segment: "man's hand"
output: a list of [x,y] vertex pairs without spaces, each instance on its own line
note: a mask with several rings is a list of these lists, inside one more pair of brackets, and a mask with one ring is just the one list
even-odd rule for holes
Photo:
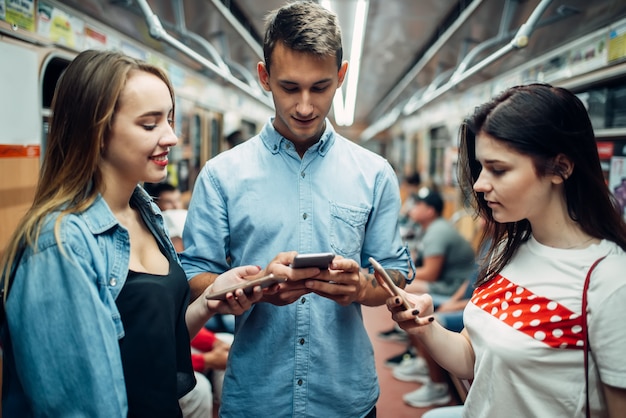
[[296,269],[289,267],[298,252],[293,251],[280,253],[270,262],[262,274],[273,274],[279,277],[286,277],[287,281],[278,285],[278,292],[264,295],[262,301],[281,306],[293,303],[305,294],[313,292],[333,300],[342,305],[346,306],[353,302],[361,300],[365,291],[365,279],[360,275],[358,264],[353,260],[344,258],[340,256],[336,256],[328,270],[314,267],[300,268]]
[[264,270],[264,274],[273,274],[278,277],[286,277],[287,281],[279,284],[277,292],[267,293],[263,297],[262,301],[278,306],[282,306],[290,304],[297,300],[305,294],[310,293],[310,289],[306,288],[303,279],[314,277],[321,271],[317,268],[312,268],[292,269],[290,265],[297,254],[298,253],[294,251],[279,253],[268,265]]
[[343,306],[347,306],[354,302],[363,302],[367,288],[367,283],[365,277],[361,274],[359,265],[353,259],[345,259],[340,256],[336,256],[328,270],[322,270],[318,275],[314,276],[314,280],[306,279],[304,282],[306,288],[319,295],[332,300]]

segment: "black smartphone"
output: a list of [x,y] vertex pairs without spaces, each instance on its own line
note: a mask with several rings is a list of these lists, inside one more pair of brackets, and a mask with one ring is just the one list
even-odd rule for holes
[[411,310],[414,308],[412,306],[405,298],[381,264],[377,262],[374,258],[370,257],[368,260],[372,265],[374,269],[375,273],[374,275],[376,279],[380,286],[384,288],[390,296],[395,297],[399,297],[405,310]]
[[236,285],[215,293],[207,295],[205,299],[214,300],[225,300],[227,293],[236,291],[237,289],[241,289],[247,294],[251,294],[254,287],[259,286],[264,289],[269,287],[275,284],[284,282],[288,279],[280,277],[277,277],[270,273],[269,275],[256,279],[245,282],[242,282]]
[[328,269],[329,266],[335,256],[335,254],[331,252],[327,252],[323,253],[297,254],[291,264],[291,268],[299,268],[316,267],[322,270]]

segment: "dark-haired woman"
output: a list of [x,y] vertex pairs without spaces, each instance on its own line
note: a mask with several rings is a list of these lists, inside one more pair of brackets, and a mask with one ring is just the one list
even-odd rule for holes
[[[461,128],[460,180],[463,190],[469,191],[479,214],[487,220],[487,237],[493,242],[472,298],[464,313],[465,328],[460,335],[449,332],[431,319],[432,302],[429,296],[408,296],[415,305],[416,311],[400,311],[394,299],[387,300],[394,319],[408,332],[418,335],[438,362],[456,376],[473,380],[463,411],[464,417],[585,417],[587,404],[592,416],[621,417],[626,409],[626,334],[621,319],[626,317],[626,226],[604,182],[591,124],[585,108],[579,99],[567,90],[542,84],[513,87],[477,109]],[[588,334],[588,384],[585,376],[585,343]],[[591,274],[588,290],[583,289],[587,275],[599,259]],[[587,298],[586,316],[582,308],[584,293]],[[585,316],[589,332],[584,331]]]

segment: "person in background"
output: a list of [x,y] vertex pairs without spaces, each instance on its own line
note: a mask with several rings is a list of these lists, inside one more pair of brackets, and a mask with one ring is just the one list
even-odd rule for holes
[[208,395],[203,396],[211,405],[211,411],[207,414],[212,417],[212,411],[215,407],[219,408],[223,383],[223,379],[227,363],[228,356],[232,342],[233,334],[223,333],[215,333],[203,327],[191,341],[192,362],[195,374],[202,376],[196,380],[207,380],[208,386]]
[[[604,180],[591,122],[583,103],[569,90],[544,84],[532,84],[510,88],[478,108],[461,127],[459,170],[462,190],[467,191],[479,214],[485,218],[492,243],[480,272],[476,289],[464,312],[465,329],[459,334],[447,331],[432,317],[433,305],[431,296],[405,293],[416,308],[411,311],[400,311],[398,302],[390,297],[387,302],[394,320],[423,343],[436,361],[459,378],[473,379],[464,407],[435,413],[461,414],[466,417],[595,416],[622,417],[626,408],[626,360],[623,354],[626,336],[620,321],[626,314],[626,227]],[[585,346],[589,343],[588,360]]]
[[[263,273],[286,277],[288,281],[280,284],[278,293],[265,297],[245,315],[238,316],[223,388],[220,417],[257,416],[374,417],[379,391],[372,346],[363,323],[361,305],[378,306],[386,301],[386,292],[376,284],[373,274],[360,272],[360,266],[370,268],[368,258],[373,257],[381,263],[400,286],[404,286],[409,259],[400,239],[397,223],[400,206],[398,181],[392,168],[386,160],[336,133],[327,118],[335,92],[343,82],[348,64],[342,60],[341,33],[336,15],[314,2],[293,2],[272,12],[268,17],[264,41],[264,61],[257,66],[261,85],[272,94],[276,111],[258,135],[208,161],[196,181],[184,233],[185,248],[181,260],[191,281],[191,288],[200,290],[210,284],[217,274],[234,266],[251,263],[264,266]],[[330,252],[337,254],[328,269],[321,270],[315,267],[292,269],[290,265],[297,253]]]
[[[399,216],[399,227],[402,241],[406,244],[412,258],[416,257],[417,253],[418,244],[421,232],[421,227],[410,219],[408,213],[413,204],[411,195],[419,190],[421,183],[421,177],[419,172],[413,172],[410,176],[403,177],[399,187],[401,200],[402,204]],[[406,333],[396,325],[389,330],[381,331],[377,336],[384,340],[391,341],[406,342],[407,338]],[[397,365],[405,355],[409,355],[412,353],[408,350],[401,354],[387,360],[390,364]]]
[[184,209],[181,192],[172,184],[168,182],[160,182],[158,183],[147,183],[143,186],[146,190],[153,198],[158,207],[163,211],[172,210],[179,210]]
[[[174,133],[174,92],[164,70],[116,52],[87,50],[77,56],[61,76],[53,100],[50,130],[34,202],[18,226],[1,259],[4,317],[0,329],[3,352],[2,416],[8,417],[73,416],[106,417],[182,417],[179,399],[193,390],[195,383],[188,341],[214,312],[241,314],[263,295],[259,287],[248,297],[241,291],[229,294],[226,302],[209,301],[203,296],[189,304],[189,285],[167,234],[158,208],[138,183],[159,181],[165,177],[169,151],[179,141]],[[243,281],[243,277],[258,274],[257,266],[242,266],[222,274],[210,287],[197,291],[205,296]]]
[[460,286],[464,281],[471,277],[475,267],[475,253],[471,245],[454,227],[451,223],[442,217],[444,202],[442,197],[437,191],[423,186],[412,198],[413,204],[408,213],[413,222],[421,226],[422,234],[419,245],[415,271],[412,283],[404,289],[417,294],[428,292],[439,296],[435,302],[438,305],[448,299]]
[[228,145],[228,149],[232,148],[238,145],[243,142],[244,142],[245,139],[241,130],[237,129],[231,133],[226,137],[226,141]]
[[157,206],[161,209],[163,218],[172,242],[177,252],[182,252],[183,248],[182,234],[187,214],[187,210],[184,207],[180,190],[170,183],[165,182],[150,184],[145,184],[146,191],[152,196]]
[[[408,356],[403,359],[400,365],[392,370],[392,375],[399,380],[423,383],[424,386],[403,396],[403,400],[408,404],[415,407],[427,407],[437,405],[443,405],[449,403],[451,399],[448,384],[449,378],[444,370],[432,357],[428,351],[422,348],[419,352],[419,356]],[[464,329],[463,316],[464,308],[471,299],[478,274],[479,265],[486,255],[486,251],[490,245],[488,238],[483,244],[479,252],[471,277],[464,281],[451,297],[438,304],[434,304],[434,317],[444,328],[456,332],[460,332]],[[485,225],[483,217],[477,219],[477,228],[482,231]],[[419,341],[411,336],[412,346],[419,347]]]
[[407,212],[409,208],[407,205],[406,209],[404,205],[409,200],[410,196],[418,192],[418,191],[422,186],[421,174],[417,171],[415,171],[407,176],[403,177],[399,187],[400,187],[400,193],[401,201],[403,205],[403,209],[401,211],[401,217],[405,217]]

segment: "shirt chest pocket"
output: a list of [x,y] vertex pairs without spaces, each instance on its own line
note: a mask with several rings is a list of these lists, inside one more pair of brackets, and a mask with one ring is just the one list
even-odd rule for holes
[[334,252],[347,258],[359,259],[360,252],[364,238],[365,232],[365,227],[369,217],[370,209],[342,204],[334,202],[330,202],[330,213],[331,217],[330,224],[330,243]]

